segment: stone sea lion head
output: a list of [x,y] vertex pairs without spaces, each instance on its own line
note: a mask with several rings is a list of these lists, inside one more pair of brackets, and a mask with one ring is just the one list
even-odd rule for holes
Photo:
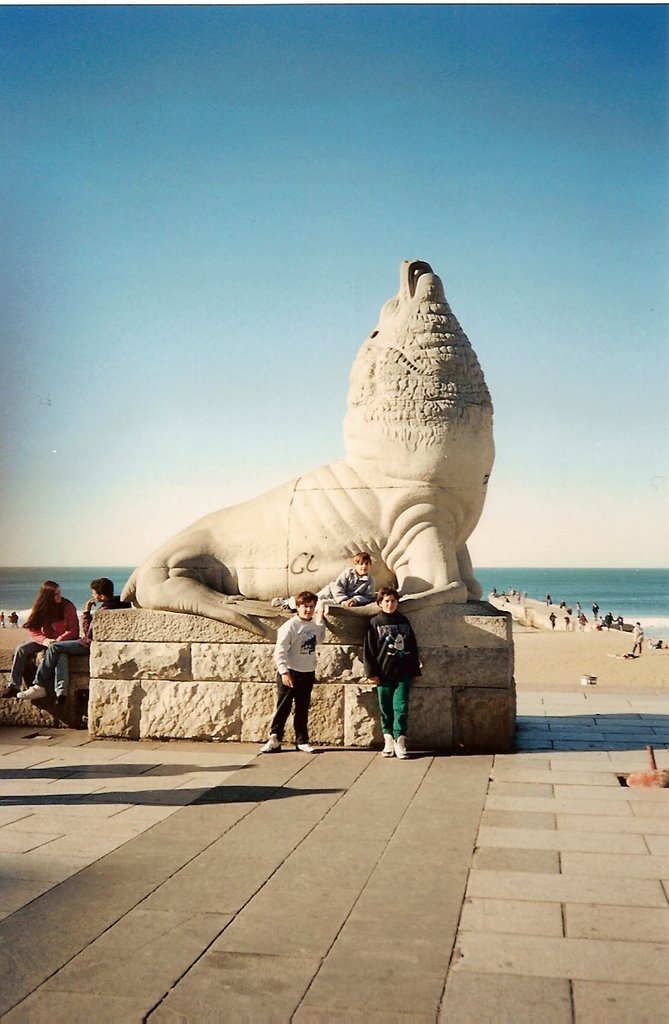
[[343,424],[348,462],[375,466],[388,476],[434,483],[438,486],[485,487],[494,459],[491,399],[476,355],[446,300],[441,280],[424,261],[403,261],[400,271],[399,294],[384,305],[377,326],[362,345],[351,370],[347,415]]

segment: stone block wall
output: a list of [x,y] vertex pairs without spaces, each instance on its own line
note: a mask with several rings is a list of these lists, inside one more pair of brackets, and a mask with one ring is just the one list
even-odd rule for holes
[[[83,727],[87,704],[86,697],[88,691],[90,674],[88,655],[70,656],[69,669],[69,691],[65,705],[57,705],[54,699],[49,697],[37,701],[0,698],[0,725],[12,725],[37,728],[52,728]],[[13,655],[12,651],[0,650],[0,692],[4,692],[10,681],[10,673]],[[22,630],[16,630],[16,646],[27,641],[30,637]],[[28,666],[26,674],[27,680],[32,680],[36,665]]]
[[[89,729],[94,736],[262,742],[266,738],[274,709],[276,672],[272,658],[272,644],[242,630],[202,617],[131,609],[97,613],[90,668]],[[412,748],[446,751],[502,752],[511,749],[515,726],[515,690],[510,616],[485,603],[448,605],[409,614],[420,645],[423,675],[412,691],[408,742]],[[381,733],[375,688],[364,680],[361,645],[369,618],[334,608],[329,613],[326,640],[318,649],[317,685],[313,692],[310,719],[310,737],[315,744],[369,748],[381,744]],[[289,728],[284,743],[294,742]]]

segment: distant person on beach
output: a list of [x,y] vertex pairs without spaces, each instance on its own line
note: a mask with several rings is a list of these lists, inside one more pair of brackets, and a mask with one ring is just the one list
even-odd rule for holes
[[382,611],[370,620],[363,646],[363,662],[365,674],[370,682],[376,685],[384,743],[382,756],[408,759],[407,736],[410,690],[415,679],[421,675],[419,653],[416,638],[409,620],[399,610],[399,592],[393,587],[382,587],[376,596],[376,601]]
[[555,627],[556,621],[556,616],[554,612],[551,612],[549,619],[551,623],[551,627],[554,631]]
[[14,611],[8,616],[10,625],[14,628],[18,628],[19,624],[19,618],[17,613]]
[[580,603],[581,602],[576,602],[576,612],[579,617],[582,612],[582,607]]
[[[56,641],[71,640],[79,637],[79,622],[76,609],[73,603],[63,597],[59,584],[47,579],[41,586],[24,626],[31,636],[31,640],[19,645],[15,651],[11,671],[11,681],[3,696],[8,697],[18,697],[27,664]],[[45,692],[38,695],[44,696]]]
[[[331,602],[344,607],[353,607],[369,605],[374,602],[374,580],[370,573],[371,563],[371,556],[365,552],[359,552],[353,558],[351,566],[346,569],[333,581],[320,590],[317,595],[318,602]],[[285,599],[275,598],[271,602],[274,607],[280,607],[294,611],[296,607],[296,598],[290,597]]]
[[578,616],[579,630],[583,632],[587,623],[587,618],[581,610]]
[[5,628],[6,624],[4,611],[0,611],[0,624],[1,628]]
[[559,608],[562,609],[566,608],[566,603],[563,599],[560,603]]
[[545,599],[547,607],[548,605],[549,607],[552,603],[551,595],[549,594],[547,594]]
[[634,656],[638,650],[640,656],[642,653],[644,637],[644,631],[640,623],[636,621],[633,632],[634,642],[632,653]]
[[317,644],[323,641],[325,634],[324,613],[322,608],[317,612],[317,595],[309,591],[304,591],[296,596],[297,615],[288,620],[279,628],[273,655],[278,674],[277,679],[276,710],[270,726],[270,737],[261,749],[261,753],[266,754],[281,752],[286,722],[294,705],[293,715],[295,738],[297,749],[305,753],[315,753],[309,739],[308,720],[312,690],[315,683],[316,655]]
[[566,631],[570,631],[571,626],[571,622],[570,618],[567,614],[564,618],[565,625],[565,629]]
[[604,618],[604,624],[609,631],[613,623],[613,617],[611,612],[608,612]]
[[598,618],[599,609],[599,605],[595,602],[593,602],[592,607],[592,611],[594,619],[597,620]]
[[624,620],[622,615],[619,615],[616,619],[616,623],[618,630],[622,631],[624,628]]
[[130,603],[122,601],[114,593],[114,583],[109,579],[104,577],[93,580],[90,584],[92,594],[84,607],[82,623],[84,632],[80,639],[59,640],[53,643],[47,648],[42,662],[38,667],[32,686],[21,692],[18,696],[27,699],[39,699],[54,691],[58,703],[64,702],[69,688],[69,671],[68,656],[73,655],[81,655],[89,653],[93,637],[93,608],[98,603],[101,610],[112,610],[131,607]]

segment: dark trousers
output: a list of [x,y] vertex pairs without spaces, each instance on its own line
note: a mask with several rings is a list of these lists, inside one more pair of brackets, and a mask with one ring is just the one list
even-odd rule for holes
[[294,727],[296,740],[298,744],[309,742],[308,726],[308,717],[312,689],[315,682],[315,672],[300,672],[290,669],[294,687],[286,687],[278,676],[277,683],[277,706],[270,728],[270,732],[282,740],[286,723],[294,702]]

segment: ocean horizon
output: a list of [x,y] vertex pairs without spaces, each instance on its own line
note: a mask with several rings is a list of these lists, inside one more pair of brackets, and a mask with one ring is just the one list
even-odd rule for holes
[[[669,634],[669,569],[594,568],[478,567],[474,571],[486,596],[494,589],[501,592],[513,589],[527,594],[529,598],[542,601],[548,593],[557,605],[563,600],[572,608],[579,600],[587,617],[591,618],[593,601],[599,605],[600,617],[610,611],[615,617],[621,614],[626,622],[639,620],[646,630],[658,635]],[[113,580],[118,594],[135,566],[34,566],[29,567],[0,567],[0,609],[6,614],[17,611],[21,622],[32,605],[41,584],[46,579],[52,579],[60,584],[64,595],[80,610],[90,595],[90,580],[104,575]]]

